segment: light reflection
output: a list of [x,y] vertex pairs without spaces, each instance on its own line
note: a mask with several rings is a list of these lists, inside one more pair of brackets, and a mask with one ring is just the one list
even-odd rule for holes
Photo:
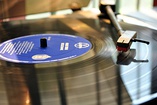
[[30,105],[30,96],[29,91],[27,91],[26,100],[26,105]]
[[145,9],[141,12],[144,14],[150,17],[151,17],[151,18],[156,20],[157,14],[157,12],[151,8],[152,9]]
[[50,12],[46,12],[46,13],[37,14],[29,15],[26,16],[26,20],[37,19],[46,18],[51,16],[51,13]]
[[[142,62],[144,63],[133,62],[129,65],[125,66],[120,66],[121,70],[121,76],[128,91],[130,95],[132,100],[133,100],[133,104],[137,104],[137,102],[145,102],[143,101],[145,100],[141,101],[143,97],[145,97],[151,94],[151,65],[151,61],[149,60],[149,62],[148,63]],[[151,59],[151,49],[150,51],[151,46],[149,44],[149,46],[144,44],[138,43],[133,43],[131,47],[132,48],[136,49],[136,54],[135,58],[138,59],[147,59]]]
[[151,26],[153,25],[147,24],[147,23],[134,18],[128,16],[122,15],[118,15],[118,18],[123,20],[125,22],[131,24],[142,26],[146,27],[157,30],[157,27]]

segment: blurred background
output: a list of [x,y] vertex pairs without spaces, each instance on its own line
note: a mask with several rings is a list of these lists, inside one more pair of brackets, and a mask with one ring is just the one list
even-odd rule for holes
[[[17,19],[35,19],[49,17],[53,15],[62,15],[69,14],[73,13],[72,8],[75,9],[80,9],[84,11],[91,11],[95,14],[99,14],[100,13],[99,8],[99,4],[103,2],[114,2],[116,6],[116,12],[121,13],[119,14],[124,15],[119,18],[123,18],[123,19],[128,22],[128,17],[125,16],[127,16],[142,20],[142,22],[136,22],[138,21],[132,22],[133,20],[129,18],[129,22],[132,23],[140,24],[144,25],[148,27],[149,26],[152,28],[156,29],[157,7],[157,0],[129,0],[131,1],[123,0],[66,0],[68,1],[60,0],[56,0],[58,1],[52,0],[0,0],[0,19],[4,21],[12,20]],[[148,23],[149,24],[141,23],[144,22]]]
[[[77,4],[81,7],[84,7],[81,9],[85,10],[98,9],[99,11],[99,0],[69,0],[65,1],[59,0],[56,1],[52,0],[0,0],[0,18],[4,18],[20,16],[34,14],[49,12],[52,14],[65,14],[73,12],[69,9],[67,8],[75,8],[76,4]],[[116,0],[118,1],[112,0],[101,0],[101,2],[110,1],[115,1],[116,3],[116,11],[122,14],[130,14],[137,11],[143,13],[143,15],[150,15],[153,17],[152,15],[155,15],[147,11],[153,10],[151,9],[156,10],[157,2],[157,0],[129,0],[131,1],[123,0]],[[64,1],[64,5],[63,3]],[[73,5],[74,7],[72,7]]]

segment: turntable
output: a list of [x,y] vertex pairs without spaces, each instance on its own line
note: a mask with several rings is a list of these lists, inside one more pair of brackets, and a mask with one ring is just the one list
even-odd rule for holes
[[[156,63],[157,59],[156,50],[156,30],[140,26],[128,24],[124,22],[117,22],[114,12],[114,5],[109,5],[101,4],[101,15],[99,15],[85,11],[81,11],[81,7],[87,6],[90,1],[83,2],[80,0],[70,5],[74,13],[68,15],[58,16],[55,15],[49,18],[28,20],[24,19],[9,21],[4,21],[0,23],[0,42],[1,40],[0,49],[0,104],[5,105],[109,105],[143,105],[155,102],[157,89],[156,80]],[[29,7],[28,11],[18,12],[22,14],[30,14],[36,12],[37,7],[31,10]],[[54,8],[46,8],[42,11],[56,11],[57,9],[56,4]],[[69,4],[73,1],[69,0],[69,2],[66,2],[62,9],[69,8]],[[11,15],[5,14],[4,17],[11,17]],[[61,0],[55,3],[62,4]],[[138,41],[140,43],[135,43],[134,41]],[[48,5],[49,3],[41,5]],[[62,8],[58,8],[59,11]]]

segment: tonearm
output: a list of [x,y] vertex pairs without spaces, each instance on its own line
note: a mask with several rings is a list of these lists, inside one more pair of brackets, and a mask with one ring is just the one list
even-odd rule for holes
[[129,50],[132,43],[133,42],[139,42],[149,44],[149,43],[150,42],[139,39],[136,38],[137,34],[137,32],[135,31],[128,30],[124,31],[118,22],[114,11],[115,11],[115,5],[112,4],[112,5],[108,3],[104,4],[100,4],[100,7],[101,13],[105,14],[110,20],[113,25],[114,26],[116,30],[118,35],[118,39],[116,43],[116,47],[118,51],[120,51],[125,52]]

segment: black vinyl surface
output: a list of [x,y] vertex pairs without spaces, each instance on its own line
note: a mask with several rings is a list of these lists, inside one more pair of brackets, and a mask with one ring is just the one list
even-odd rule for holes
[[156,67],[157,57],[157,51],[156,47],[157,43],[157,31],[142,27],[128,24],[122,22],[121,25],[125,30],[132,30],[138,32],[137,38],[143,39],[148,41],[151,43],[148,45],[136,42],[132,44],[130,51],[125,53],[121,53],[117,52],[115,44],[118,36],[111,25],[106,23],[102,20],[96,19],[85,19],[63,18],[57,19],[24,20],[16,21],[4,22],[0,24],[0,41],[3,42],[10,39],[28,35],[38,34],[45,33],[64,33],[83,37],[90,41],[93,45],[92,49],[88,55],[83,55],[82,57],[64,61],[60,62],[47,63],[41,64],[21,64],[3,61],[2,59],[0,62],[0,104],[7,105],[121,105],[142,104],[146,102],[155,98],[157,90],[156,79],[157,71]]

